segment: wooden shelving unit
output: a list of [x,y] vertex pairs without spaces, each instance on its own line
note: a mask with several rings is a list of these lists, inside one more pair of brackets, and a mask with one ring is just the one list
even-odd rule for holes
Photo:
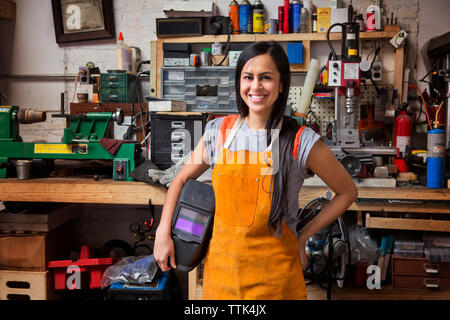
[[[163,65],[163,43],[194,43],[198,44],[219,42],[223,43],[227,43],[227,35],[204,35],[206,36],[161,38],[151,43],[151,73],[150,90],[152,95],[160,97],[161,87],[160,78],[161,80],[161,68]],[[311,42],[327,41],[326,33],[297,33],[295,34],[248,34],[230,35],[230,42],[247,42],[270,41],[284,42],[297,41],[302,41],[304,50],[303,57],[305,62],[302,64],[291,65],[291,72],[307,72],[311,57],[310,52]],[[394,81],[393,88],[398,90],[399,102],[402,98],[404,58],[404,47],[402,46],[395,50],[395,62]],[[400,29],[399,26],[392,31],[364,32],[360,32],[360,40],[388,40],[394,37]],[[342,39],[342,34],[338,31],[330,34],[330,40],[334,41]]]

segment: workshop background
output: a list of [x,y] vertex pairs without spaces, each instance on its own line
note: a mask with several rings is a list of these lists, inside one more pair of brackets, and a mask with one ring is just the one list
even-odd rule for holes
[[[113,0],[115,39],[96,40],[61,44],[56,43],[51,0],[13,0],[16,4],[16,20],[0,19],[0,105],[11,105],[47,112],[47,120],[43,122],[20,126],[20,133],[24,141],[37,141],[60,142],[63,130],[66,126],[65,119],[50,116],[60,113],[60,94],[65,93],[65,111],[69,112],[69,105],[74,93],[74,81],[79,68],[91,62],[102,71],[117,69],[117,40],[121,31],[127,46],[140,48],[143,60],[150,60],[150,42],[157,40],[155,19],[166,17],[163,11],[163,5],[172,2],[168,0]],[[410,70],[408,81],[423,90],[428,89],[428,84],[419,81],[430,69],[429,60],[426,53],[429,40],[450,30],[450,20],[448,14],[450,7],[450,0],[383,0],[383,6],[385,17],[393,13],[401,28],[408,33],[406,56],[404,68]],[[136,242],[136,236],[129,230],[130,221],[142,221],[149,217],[149,208],[145,206],[130,206],[91,204],[93,205],[73,205],[72,209],[78,217],[73,239],[76,246],[86,243],[93,247],[99,248],[112,239],[120,239],[132,245]],[[379,59],[383,61],[383,83],[393,83],[395,66],[394,52],[390,46],[388,50],[381,50]],[[311,57],[319,60],[321,66],[325,64],[330,50],[326,41],[317,41],[311,48]],[[264,1],[266,19],[276,19],[277,8],[283,1]],[[366,8],[371,4],[371,0],[355,0],[351,2],[357,13],[365,13]],[[361,41],[361,52],[364,57],[375,50],[374,41]],[[227,16],[230,0],[215,0],[220,15]],[[302,86],[305,80],[306,72],[292,74],[292,86]],[[141,83],[143,96],[149,96],[150,81],[149,77],[142,77]],[[330,0],[313,0],[314,7],[329,6]],[[340,8],[348,7],[350,0],[340,0]],[[161,214],[161,206],[156,206],[155,218]],[[411,90],[411,94],[416,98],[416,92]],[[149,66],[144,64],[143,69],[148,70]],[[336,51],[341,49],[336,42]],[[186,0],[187,4],[197,0]],[[385,40],[386,47],[391,45]]]
[[[37,0],[16,0],[16,20],[0,20],[0,36],[2,47],[11,50],[0,50],[0,92],[2,103],[43,110],[49,113],[58,113],[60,109],[60,92],[65,92],[67,97],[72,97],[74,85],[73,79],[61,79],[61,75],[75,75],[80,67],[91,61],[102,70],[117,69],[116,40],[88,41],[70,44],[58,45],[55,38],[51,1]],[[429,39],[450,30],[450,20],[448,16],[450,0],[385,0],[382,5],[388,13],[393,12],[400,25],[408,34],[408,49],[405,67],[410,69],[410,83],[416,83],[423,91],[427,86],[417,80],[426,74],[428,60],[425,53]],[[150,41],[157,40],[155,18],[164,18],[163,3],[171,0],[113,0],[116,39],[122,31],[126,44],[140,48],[143,60],[150,60]],[[61,119],[49,117],[46,122],[21,127],[21,134],[24,141],[41,140],[52,142],[59,141],[65,122]],[[325,62],[330,49],[324,41],[311,47],[311,56],[319,60],[321,64]],[[266,19],[276,19],[277,8],[281,1],[264,1]],[[394,59],[383,59],[384,63],[383,70],[388,83],[392,83],[394,64]],[[371,4],[370,0],[353,1],[353,7],[358,13],[362,13]],[[229,0],[216,0],[220,15],[228,15]],[[305,73],[293,75],[293,85],[303,84]],[[142,88],[144,97],[149,91],[149,78],[142,80]],[[328,6],[329,0],[313,0],[315,7]],[[347,7],[349,0],[341,0],[341,7]],[[66,98],[66,111],[70,100]]]

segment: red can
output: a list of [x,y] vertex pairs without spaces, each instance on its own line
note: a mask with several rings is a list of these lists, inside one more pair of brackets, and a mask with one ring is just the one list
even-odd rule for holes
[[371,11],[373,12],[367,12],[366,19],[366,31],[376,31],[376,15],[375,11]]
[[278,6],[278,21],[277,30],[279,34],[283,33],[284,19],[284,6]]

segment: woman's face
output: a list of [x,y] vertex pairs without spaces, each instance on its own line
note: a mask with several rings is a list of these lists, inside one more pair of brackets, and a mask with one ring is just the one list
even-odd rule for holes
[[268,114],[269,115],[279,94],[282,90],[282,86],[280,80],[280,74],[272,58],[269,54],[261,54],[247,61],[242,70],[240,78],[240,93],[242,98],[249,108],[250,113]]

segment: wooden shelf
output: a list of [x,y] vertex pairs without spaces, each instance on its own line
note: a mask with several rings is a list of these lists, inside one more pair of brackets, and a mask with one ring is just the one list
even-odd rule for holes
[[16,18],[16,3],[11,1],[5,0],[0,0],[0,19],[15,20]]
[[365,222],[365,228],[388,229],[404,230],[427,231],[446,232],[450,232],[450,221],[443,220],[423,219],[397,218],[375,217],[368,213],[367,212]]
[[[358,198],[379,199],[384,199],[425,200],[441,200],[450,201],[450,189],[434,189],[422,187],[412,187],[410,188],[358,188]],[[307,187],[303,186],[299,196],[309,200],[321,196],[325,196],[326,192],[330,190],[328,187]],[[447,211],[450,211],[449,207]]]
[[[291,33],[289,34],[248,34],[230,35],[230,42],[244,42],[267,41],[278,41],[282,42],[287,41],[326,41],[326,33]],[[204,36],[187,37],[165,38],[160,38],[158,39],[164,43],[177,43],[181,42],[186,43],[202,43],[227,42],[227,35],[206,35]],[[381,31],[377,32],[360,32],[360,40],[381,39],[389,39],[395,36],[397,32],[395,31]],[[330,40],[338,40],[342,39],[342,34],[339,32],[330,32]]]

